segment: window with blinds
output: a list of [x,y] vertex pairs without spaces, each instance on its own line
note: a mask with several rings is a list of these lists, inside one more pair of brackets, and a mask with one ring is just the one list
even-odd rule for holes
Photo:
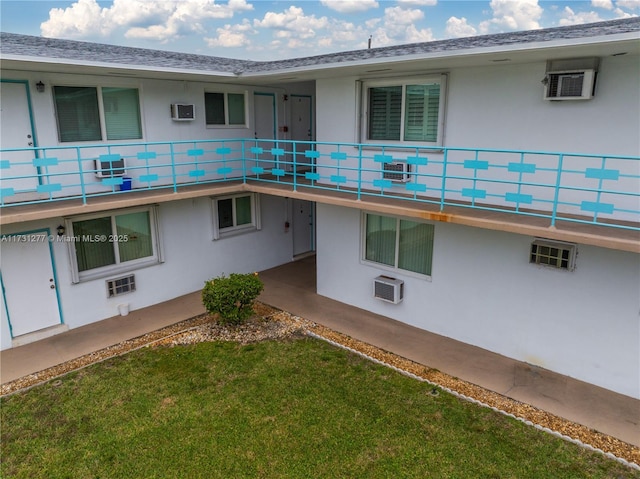
[[364,214],[364,260],[393,268],[412,272],[427,276],[431,276],[434,229],[433,225],[410,220],[373,214]]
[[442,117],[442,104],[445,76],[441,76],[405,82],[393,81],[373,81],[364,83],[366,116],[365,141],[418,142],[434,144],[440,144]]
[[102,139],[97,90],[96,88],[54,86],[53,91],[59,138],[59,142],[88,141],[98,141]]
[[141,139],[142,135],[138,90],[133,88],[102,88],[106,134],[107,140],[118,140]]
[[402,107],[402,87],[397,86],[393,87],[377,87],[369,89],[369,139],[374,140],[400,140],[401,115]]
[[[68,142],[141,139],[142,131],[138,89],[132,88],[81,87],[53,86],[53,93],[58,131],[59,142]],[[102,102],[98,101],[101,96]]]
[[72,240],[69,244],[72,248],[72,267],[75,282],[85,279],[91,279],[112,274],[116,272],[129,270],[138,266],[159,262],[154,208],[139,208],[131,210],[123,210],[110,214],[92,215],[88,217],[75,218],[67,221],[67,227],[71,233]]

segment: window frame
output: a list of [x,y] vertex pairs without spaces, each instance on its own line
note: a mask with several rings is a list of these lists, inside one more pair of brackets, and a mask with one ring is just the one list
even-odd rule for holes
[[[365,265],[374,267],[405,276],[413,277],[429,281],[431,281],[433,273],[434,246],[435,242],[435,224],[427,221],[422,221],[418,218],[390,215],[372,211],[362,211],[360,228],[361,234],[361,242],[360,263]],[[429,274],[426,274],[404,269],[398,266],[400,253],[399,241],[400,241],[400,221],[410,221],[415,223],[424,224],[431,227],[431,249],[430,254],[431,270]],[[380,263],[366,258],[367,254],[367,219],[368,215],[380,216],[396,220],[395,255],[393,266],[385,263]]]
[[[205,127],[208,129],[227,129],[240,128],[249,129],[249,115],[248,94],[248,90],[238,91],[223,91],[205,90],[203,95],[204,103],[204,115]],[[224,124],[215,124],[207,122],[207,106],[206,95],[209,94],[223,94],[223,99],[225,122]],[[229,105],[229,95],[242,95],[244,102],[244,124],[230,124],[229,121],[230,114]]]
[[[360,142],[366,144],[378,144],[412,146],[418,145],[433,146],[444,146],[444,130],[446,114],[448,76],[445,72],[441,74],[415,77],[398,77],[379,79],[361,80],[360,104],[361,122],[359,130]],[[433,84],[437,82],[440,86],[436,141],[412,140],[404,140],[405,132],[406,108],[406,96],[407,86]],[[370,107],[369,102],[369,92],[371,88],[379,88],[382,87],[402,87],[402,92],[400,118],[400,140],[377,140],[369,138]]]
[[[64,222],[67,234],[65,239],[67,242],[71,269],[72,283],[78,283],[126,273],[145,267],[158,264],[164,262],[160,241],[157,206],[150,206],[108,211],[73,217],[65,218]],[[120,262],[115,241],[111,241],[115,252],[115,263],[79,272],[76,244],[80,241],[73,231],[73,223],[100,218],[110,218],[112,231],[111,235],[116,236],[115,225],[116,217],[139,212],[147,212],[149,216],[151,243],[153,255],[127,261]]]
[[[232,236],[262,230],[261,220],[260,195],[256,193],[237,193],[235,194],[213,197],[211,198],[212,212],[213,240],[217,240]],[[236,207],[236,198],[249,197],[251,210],[251,222],[237,226]],[[219,223],[219,210],[218,205],[220,201],[232,199],[232,206],[233,226],[220,228]]]
[[[84,84],[54,83],[51,89],[51,97],[53,105],[57,133],[58,143],[62,144],[92,142],[108,143],[144,140],[145,137],[141,89],[139,85],[107,84],[91,85]],[[55,94],[55,89],[57,87],[94,89],[97,97],[98,119],[99,123],[100,139],[90,140],[71,140],[63,141],[60,128],[58,106]],[[106,110],[102,88],[111,89],[117,88],[124,89],[136,90],[138,99],[137,104],[139,125],[140,127],[140,138],[116,139],[109,139],[107,133]]]

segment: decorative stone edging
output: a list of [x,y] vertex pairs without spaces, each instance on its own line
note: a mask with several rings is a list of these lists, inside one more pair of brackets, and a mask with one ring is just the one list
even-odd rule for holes
[[[606,449],[616,448],[619,455],[599,448],[581,440],[567,435],[545,426],[533,422],[524,417],[513,414],[491,404],[495,401],[484,402],[433,381],[423,376],[386,362],[359,350],[345,345],[340,342],[328,338],[309,330],[309,335],[351,352],[383,366],[388,367],[402,374],[417,380],[422,381],[437,387],[461,399],[471,402],[522,422],[528,425],[557,437],[573,443],[592,451],[598,452],[633,469],[640,470],[640,466],[637,462],[640,457],[640,451],[633,446],[610,436],[592,430],[545,412],[542,413],[547,416],[553,416],[554,421],[568,423],[574,428],[585,429],[588,436],[597,440],[592,441],[598,443],[604,440],[607,445],[612,445]],[[524,406],[528,409],[533,407],[495,393],[488,391],[484,397],[498,396],[500,403],[509,402]],[[450,381],[462,384],[471,384],[458,379],[449,378]],[[406,361],[412,365],[417,364],[401,357],[400,362]],[[366,349],[376,348],[370,345],[366,344]],[[379,350],[383,355],[392,354]],[[480,386],[471,385],[476,389]],[[629,456],[635,459],[628,460]],[[349,338],[350,342],[355,340]]]

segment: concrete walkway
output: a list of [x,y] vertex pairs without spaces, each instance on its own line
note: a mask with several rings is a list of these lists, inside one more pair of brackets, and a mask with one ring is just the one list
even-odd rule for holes
[[[422,364],[589,427],[640,447],[640,401],[466,344],[421,330],[407,325],[315,294],[315,256],[307,258],[259,273],[266,287],[259,299],[263,302]],[[26,375],[197,315],[205,312],[200,300],[200,291],[155,306],[134,311],[125,317],[115,317],[0,353],[0,381],[4,383]]]

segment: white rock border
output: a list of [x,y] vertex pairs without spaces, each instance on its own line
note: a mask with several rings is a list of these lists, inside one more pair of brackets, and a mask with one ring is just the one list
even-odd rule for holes
[[584,448],[591,451],[597,452],[626,466],[640,471],[640,465],[590,445],[579,440],[563,434],[541,425],[532,422],[526,419],[502,410],[471,397],[461,394],[449,388],[440,385],[434,382],[370,356],[364,353],[335,341],[324,337],[311,331],[305,331],[309,336],[326,342],[330,344],[358,355],[372,362],[382,365],[398,372],[413,379],[430,384],[452,395],[461,399],[490,409],[501,414],[517,420],[527,425]]

